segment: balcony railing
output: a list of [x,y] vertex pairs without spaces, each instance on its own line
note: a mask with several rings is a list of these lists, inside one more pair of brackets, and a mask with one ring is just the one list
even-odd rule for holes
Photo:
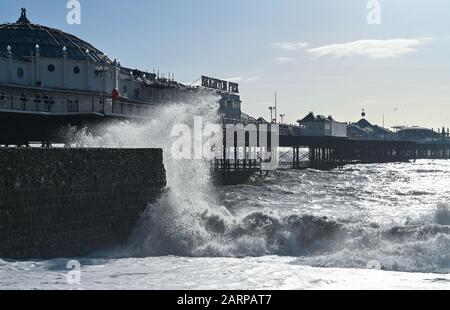
[[125,100],[114,100],[110,97],[95,97],[59,99],[54,99],[50,97],[30,97],[6,95],[0,95],[0,110],[4,110],[22,113],[47,114],[85,114],[94,113],[108,115],[114,115],[140,117],[144,117],[148,115],[152,107],[151,105],[131,103]]

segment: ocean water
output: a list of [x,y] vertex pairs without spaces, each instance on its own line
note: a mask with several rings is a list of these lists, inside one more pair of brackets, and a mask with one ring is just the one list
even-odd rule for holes
[[245,185],[226,187],[192,194],[169,191],[157,204],[149,206],[128,246],[80,259],[81,267],[81,284],[67,284],[67,265],[69,259],[17,262],[0,260],[0,288],[6,289],[259,289],[450,289],[450,211],[446,203],[450,197],[450,161],[419,161],[415,163],[352,166],[339,171],[324,172],[312,170],[300,171],[278,171],[263,179],[256,177]]
[[79,145],[110,147],[164,147],[169,190],[157,203],[148,206],[127,245],[87,257],[77,258],[81,266],[79,283],[68,282],[67,258],[42,261],[14,261],[0,260],[0,289],[450,289],[450,161],[424,160],[415,162],[348,166],[344,169],[325,172],[314,170],[278,170],[265,177],[256,176],[245,184],[217,188],[211,185],[208,162],[200,160],[183,161],[172,158],[170,128],[179,123],[192,124],[192,115],[202,115],[208,122],[215,122],[217,115],[216,106],[211,98],[195,102],[170,105],[155,112],[155,117],[146,124],[138,125],[123,123],[108,126],[103,137],[95,138],[85,133],[78,134],[75,140]]

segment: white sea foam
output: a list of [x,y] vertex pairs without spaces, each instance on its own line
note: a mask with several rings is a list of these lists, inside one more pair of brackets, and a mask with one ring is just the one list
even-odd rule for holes
[[[438,202],[445,190],[433,181],[437,173],[445,176],[450,166],[443,165],[437,169],[435,163],[398,164],[355,166],[340,171],[324,172],[311,170],[303,172],[289,170],[276,172],[262,182],[257,179],[245,186],[216,189],[211,186],[208,162],[200,160],[184,161],[173,159],[170,155],[170,149],[173,139],[170,135],[171,128],[176,124],[182,123],[192,125],[193,115],[201,115],[208,122],[217,122],[217,109],[216,98],[198,98],[192,102],[175,104],[158,108],[148,122],[141,124],[123,122],[107,126],[102,138],[94,138],[82,132],[76,135],[77,144],[89,146],[118,147],[160,147],[164,149],[169,191],[156,203],[148,207],[133,235],[127,248],[121,251],[121,255],[136,257],[175,255],[193,257],[258,257],[272,255],[297,257],[296,264],[324,267],[367,268],[370,261],[377,261],[383,270],[417,272],[450,273],[450,212],[448,207]],[[416,183],[413,179],[413,175],[422,181]]]
[[0,270],[1,280],[0,289],[115,289],[134,290],[151,289],[155,290],[168,289],[197,289],[210,290],[218,289],[233,290],[302,289],[427,289],[431,290],[448,289],[450,282],[450,275],[442,275],[419,273],[408,273],[388,272],[376,270],[320,268],[301,266],[295,263],[295,259],[288,257],[267,256],[263,257],[238,259],[234,258],[188,258],[169,256],[161,257],[131,258],[104,260],[81,259],[81,283],[77,285],[69,285],[66,280],[67,271],[65,267],[67,260],[61,259],[42,262],[22,262],[4,267]]

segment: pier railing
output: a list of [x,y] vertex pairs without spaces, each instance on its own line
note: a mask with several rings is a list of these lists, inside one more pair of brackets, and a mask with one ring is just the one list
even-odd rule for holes
[[30,97],[3,95],[0,98],[0,110],[22,113],[39,114],[83,114],[94,113],[108,115],[118,115],[140,117],[146,117],[153,107],[151,105],[134,103],[123,99],[114,100],[109,96],[98,96],[80,97],[72,96],[66,99],[56,99],[50,96]]
[[231,172],[240,171],[261,171],[261,159],[236,159],[238,160],[232,159],[215,159],[213,162],[213,166],[214,170],[219,171],[227,171]]

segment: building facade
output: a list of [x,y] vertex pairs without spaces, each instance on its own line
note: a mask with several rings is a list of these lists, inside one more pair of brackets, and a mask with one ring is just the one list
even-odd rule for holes
[[344,138],[347,137],[347,124],[335,121],[331,116],[325,117],[320,115],[316,116],[311,112],[307,116],[302,119],[297,121],[299,125],[300,129],[300,135],[305,136],[319,136],[340,137]]
[[[48,122],[55,122],[58,126],[66,124],[82,126],[89,120],[103,118],[122,118],[135,119],[146,118],[156,106],[164,103],[185,101],[208,89],[200,86],[192,87],[176,82],[172,76],[166,76],[123,67],[117,59],[112,60],[97,48],[75,36],[53,28],[31,23],[26,14],[27,10],[23,9],[20,18],[14,23],[0,24],[0,144],[7,144],[21,131],[28,128],[28,133],[23,133],[18,142],[27,144],[31,140],[44,141],[52,129]],[[240,119],[240,99],[238,94],[216,90],[209,90],[219,94],[220,110],[225,117]],[[16,127],[18,123],[22,124],[20,130]],[[40,135],[35,132],[46,132]]]

